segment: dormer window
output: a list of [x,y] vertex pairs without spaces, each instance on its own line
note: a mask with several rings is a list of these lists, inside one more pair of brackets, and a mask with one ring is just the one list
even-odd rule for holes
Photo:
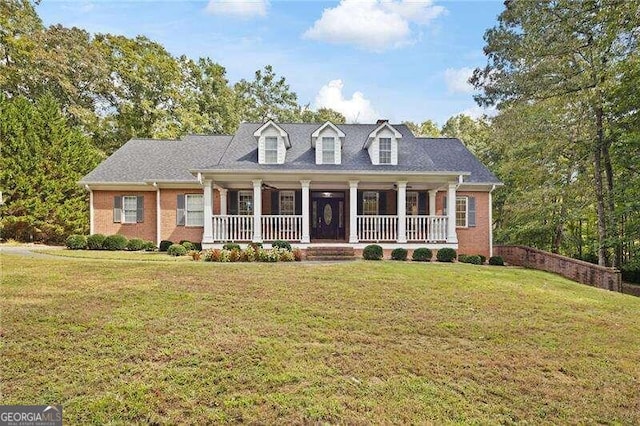
[[392,147],[391,138],[379,138],[379,160],[380,164],[391,164]]
[[335,164],[335,137],[322,137],[322,164]]
[[265,164],[276,164],[278,157],[278,137],[265,137]]

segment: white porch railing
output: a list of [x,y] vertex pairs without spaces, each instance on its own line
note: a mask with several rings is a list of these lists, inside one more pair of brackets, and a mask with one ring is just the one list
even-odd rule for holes
[[284,240],[287,241],[300,241],[302,234],[302,215],[264,215],[261,217],[262,231],[262,237],[264,241]]
[[252,215],[215,215],[212,217],[213,223],[213,240],[222,242],[231,241],[251,241],[253,237],[253,221],[254,219]]
[[448,216],[429,216],[422,215],[418,216],[406,216],[406,232],[407,240],[411,241],[438,242],[447,240],[447,226]]
[[397,229],[398,217],[395,215],[357,215],[357,225],[356,227],[359,241],[396,241],[397,237]]

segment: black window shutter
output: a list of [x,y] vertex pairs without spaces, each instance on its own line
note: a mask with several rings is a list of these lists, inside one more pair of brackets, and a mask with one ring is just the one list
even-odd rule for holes
[[144,196],[138,196],[137,199],[137,210],[136,223],[140,223],[144,222]]
[[362,215],[363,209],[363,193],[362,191],[358,191],[357,194],[357,213],[358,215]]
[[116,223],[121,223],[122,213],[122,197],[120,196],[114,196],[113,211],[113,222]]
[[387,193],[384,191],[380,191],[379,194],[378,215],[386,215],[387,213]]
[[238,191],[235,191],[229,190],[228,195],[228,214],[231,215],[237,215],[238,213]]
[[178,194],[177,197],[176,221],[176,225],[181,226],[185,226],[185,195],[183,194]]
[[279,191],[272,190],[271,192],[270,190],[271,196],[271,214],[274,215],[278,215],[279,213]]
[[468,197],[468,226],[471,227],[475,227],[476,225],[476,202],[475,197]]
[[295,214],[297,215],[301,215],[302,213],[302,190],[296,190],[294,195],[295,199]]
[[418,214],[421,215],[426,215],[428,214],[427,203],[428,201],[426,192],[419,192],[418,195]]
[[443,200],[443,215],[447,216],[447,200],[448,202],[447,194],[445,194]]

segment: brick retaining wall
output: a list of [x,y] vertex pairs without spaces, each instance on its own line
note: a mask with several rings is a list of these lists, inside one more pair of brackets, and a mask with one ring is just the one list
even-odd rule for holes
[[604,267],[596,265],[586,262],[524,246],[494,246],[494,255],[502,256],[507,263],[514,265],[556,273],[571,280],[599,288],[613,291],[622,292],[622,287],[621,274],[617,269]]

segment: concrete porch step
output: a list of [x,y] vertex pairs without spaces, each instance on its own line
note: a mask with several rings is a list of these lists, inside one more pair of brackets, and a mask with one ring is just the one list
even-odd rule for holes
[[307,250],[307,254],[306,259],[319,261],[328,260],[334,261],[335,260],[355,260],[355,253],[353,247],[309,247]]

